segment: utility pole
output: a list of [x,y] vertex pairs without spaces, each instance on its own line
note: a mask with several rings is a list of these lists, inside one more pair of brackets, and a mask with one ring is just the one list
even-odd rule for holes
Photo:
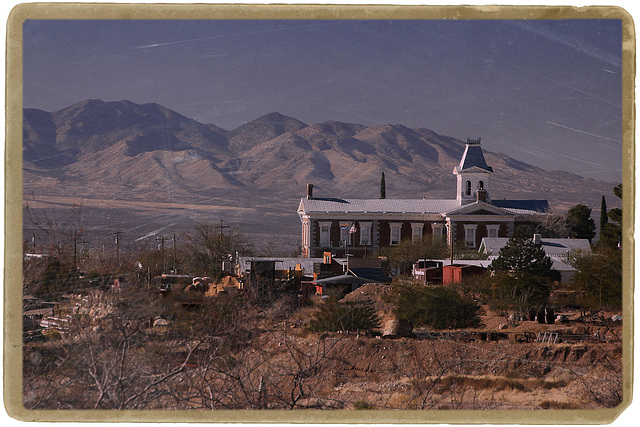
[[173,232],[173,269],[175,274],[177,274],[177,258],[176,241],[177,241],[175,232],[174,234]]
[[74,230],[74,265],[74,271],[76,271],[77,267],[77,244],[81,242],[81,257],[84,251],[84,243],[88,243],[90,242],[85,242],[84,238],[78,239],[76,230],[75,232]]
[[121,231],[112,231],[112,236],[113,234],[115,238],[116,250],[116,257],[117,265],[119,268],[120,264],[120,253],[119,240],[120,242],[119,235],[125,232]]
[[223,229],[226,228],[230,228],[230,226],[224,226],[223,223],[223,219],[220,219],[220,223],[219,244],[219,249],[218,253],[219,259],[219,267],[222,271],[222,263],[224,259],[222,252],[223,250],[222,238],[223,236]]
[[162,272],[165,273],[166,271],[166,266],[164,252],[164,247],[165,237],[163,236],[159,237],[156,237],[155,240],[161,242],[161,252],[163,269]]

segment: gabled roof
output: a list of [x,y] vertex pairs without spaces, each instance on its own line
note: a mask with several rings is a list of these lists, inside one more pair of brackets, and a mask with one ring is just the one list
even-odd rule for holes
[[439,214],[447,212],[459,207],[459,202],[455,199],[348,199],[326,198],[314,198],[308,199],[302,198],[298,212],[314,213],[312,212],[327,213],[407,213],[416,214],[437,213]]
[[[561,259],[550,257],[552,261],[552,267],[550,267],[554,270],[557,270],[561,272],[575,272],[576,268],[562,261]],[[497,255],[493,255],[488,258],[489,263],[494,262],[492,261],[499,257]]]
[[[552,258],[565,257],[571,250],[578,250],[591,253],[591,245],[587,239],[553,238],[541,238],[541,244],[547,255]],[[500,249],[506,245],[509,239],[507,238],[492,238],[486,237],[482,239],[480,246],[480,250],[484,250],[484,252],[492,256],[498,256]]]
[[458,206],[454,209],[445,213],[448,215],[472,215],[476,212],[479,212],[479,214],[508,215],[513,215],[513,213],[509,211],[485,202],[479,201],[474,202]]
[[482,149],[479,143],[467,143],[463,156],[460,163],[456,168],[456,172],[461,172],[466,171],[473,168],[478,168],[484,171],[489,172],[493,172],[492,167],[488,166],[485,159],[483,154]]

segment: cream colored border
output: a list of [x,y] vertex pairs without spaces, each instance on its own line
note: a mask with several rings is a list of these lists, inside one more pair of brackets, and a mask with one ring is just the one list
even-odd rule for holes
[[[16,6],[10,15],[7,26],[6,101],[5,193],[4,384],[5,407],[10,417],[26,421],[141,422],[298,423],[415,423],[503,424],[507,423],[546,424],[599,424],[611,422],[630,404],[632,396],[633,338],[634,219],[635,195],[635,111],[634,107],[635,53],[635,30],[631,16],[620,7],[501,6],[296,5],[184,4],[123,4],[35,3]],[[314,411],[85,411],[25,410],[22,405],[21,300],[22,242],[22,24],[26,19],[80,19],[88,19],[480,19],[620,19],[623,23],[623,178],[625,189],[623,205],[624,324],[623,358],[624,372],[624,401],[618,408],[595,410],[550,410],[516,411],[507,410],[475,411]]]

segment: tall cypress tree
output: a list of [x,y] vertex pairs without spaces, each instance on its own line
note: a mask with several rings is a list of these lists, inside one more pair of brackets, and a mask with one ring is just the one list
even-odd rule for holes
[[600,235],[602,238],[602,233],[605,229],[608,222],[607,207],[605,197],[603,194],[601,202],[600,225],[599,223],[600,229]]
[[380,186],[380,199],[386,199],[386,187],[385,176],[384,172],[382,172]]

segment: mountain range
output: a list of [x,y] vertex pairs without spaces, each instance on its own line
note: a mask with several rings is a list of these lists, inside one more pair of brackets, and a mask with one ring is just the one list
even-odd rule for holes
[[[313,184],[317,197],[374,198],[379,196],[381,172],[385,173],[387,198],[455,197],[455,179],[451,171],[459,162],[465,147],[465,142],[426,129],[393,124],[371,126],[333,121],[311,124],[273,112],[230,130],[192,120],[157,104],[135,104],[128,101],[106,102],[99,100],[87,100],[55,112],[25,108],[23,120],[23,173],[25,205],[33,211],[61,210],[80,205],[85,209],[84,220],[88,229],[126,228],[135,230],[130,237],[135,240],[150,236],[156,227],[178,224],[183,228],[196,221],[215,221],[222,218],[268,243],[277,234],[283,242],[298,239],[299,222],[295,210],[309,183]],[[485,151],[485,158],[495,171],[491,178],[489,192],[491,198],[547,199],[555,212],[560,213],[579,202],[598,209],[602,194],[615,203],[611,189],[617,184],[599,181],[563,171],[547,171],[504,155]],[[474,139],[482,135],[468,135]]]

